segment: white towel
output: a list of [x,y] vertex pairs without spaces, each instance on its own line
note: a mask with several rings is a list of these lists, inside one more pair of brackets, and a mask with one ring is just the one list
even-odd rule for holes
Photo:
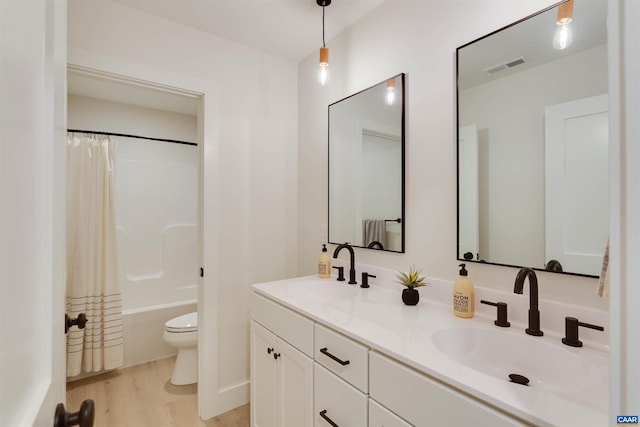
[[604,298],[609,298],[609,240],[607,243],[604,254],[601,272],[598,283],[597,291],[597,295]]
[[365,219],[363,222],[363,246],[366,247],[373,241],[377,241],[381,243],[383,247],[386,247],[386,220],[369,219]]

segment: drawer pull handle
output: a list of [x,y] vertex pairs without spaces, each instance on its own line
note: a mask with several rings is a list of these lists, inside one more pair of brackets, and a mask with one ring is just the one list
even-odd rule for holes
[[344,366],[349,364],[351,362],[348,360],[344,361],[335,356],[329,352],[328,351],[326,347],[321,349],[320,348],[320,352],[324,354],[341,365]]
[[328,410],[322,410],[319,414],[322,418],[328,422],[332,427],[340,427],[334,422],[326,415],[327,411]]
[[275,360],[276,358],[276,360],[280,357],[280,353],[275,353],[274,351],[273,356]]
[[267,349],[267,353],[270,354],[274,351],[274,349],[270,347],[268,348]]

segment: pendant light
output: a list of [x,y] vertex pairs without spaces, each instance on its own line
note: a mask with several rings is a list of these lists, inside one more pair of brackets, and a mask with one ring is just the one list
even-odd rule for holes
[[325,42],[325,7],[331,5],[331,0],[316,0],[317,4],[322,7],[322,38],[323,44],[319,51],[319,63],[318,80],[321,85],[325,85],[329,78],[329,48],[326,47]]
[[386,90],[385,103],[388,105],[393,105],[395,102],[395,78],[393,78],[386,81]]
[[572,28],[571,27],[573,8],[573,0],[569,0],[558,6],[557,19],[557,26],[553,41],[553,47],[560,50],[565,49],[570,46],[573,40]]

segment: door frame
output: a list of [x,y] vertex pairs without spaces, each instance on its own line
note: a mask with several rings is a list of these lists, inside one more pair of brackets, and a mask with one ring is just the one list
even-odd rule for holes
[[119,59],[76,48],[69,48],[67,64],[75,70],[80,70],[124,83],[140,85],[162,90],[200,97],[197,119],[199,148],[201,152],[200,179],[200,205],[201,265],[204,269],[205,275],[199,280],[198,289],[198,412],[201,419],[207,419],[245,403],[248,395],[248,384],[229,389],[219,387],[218,320],[218,257],[219,251],[216,236],[220,235],[218,201],[220,197],[221,186],[219,176],[219,136],[218,125],[220,106],[218,102],[220,88],[213,82]]

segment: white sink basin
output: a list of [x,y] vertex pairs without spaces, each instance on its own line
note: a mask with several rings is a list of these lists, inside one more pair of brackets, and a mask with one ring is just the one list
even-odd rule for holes
[[459,327],[439,330],[432,335],[432,341],[436,348],[447,356],[470,368],[506,381],[510,381],[509,374],[517,374],[526,377],[529,381],[527,387],[540,388],[566,397],[571,400],[586,403],[593,407],[606,410],[608,399],[608,358],[606,353],[584,348],[577,349],[567,347],[560,343],[554,345],[549,337],[535,337],[526,335],[524,331],[512,331],[471,327]]

